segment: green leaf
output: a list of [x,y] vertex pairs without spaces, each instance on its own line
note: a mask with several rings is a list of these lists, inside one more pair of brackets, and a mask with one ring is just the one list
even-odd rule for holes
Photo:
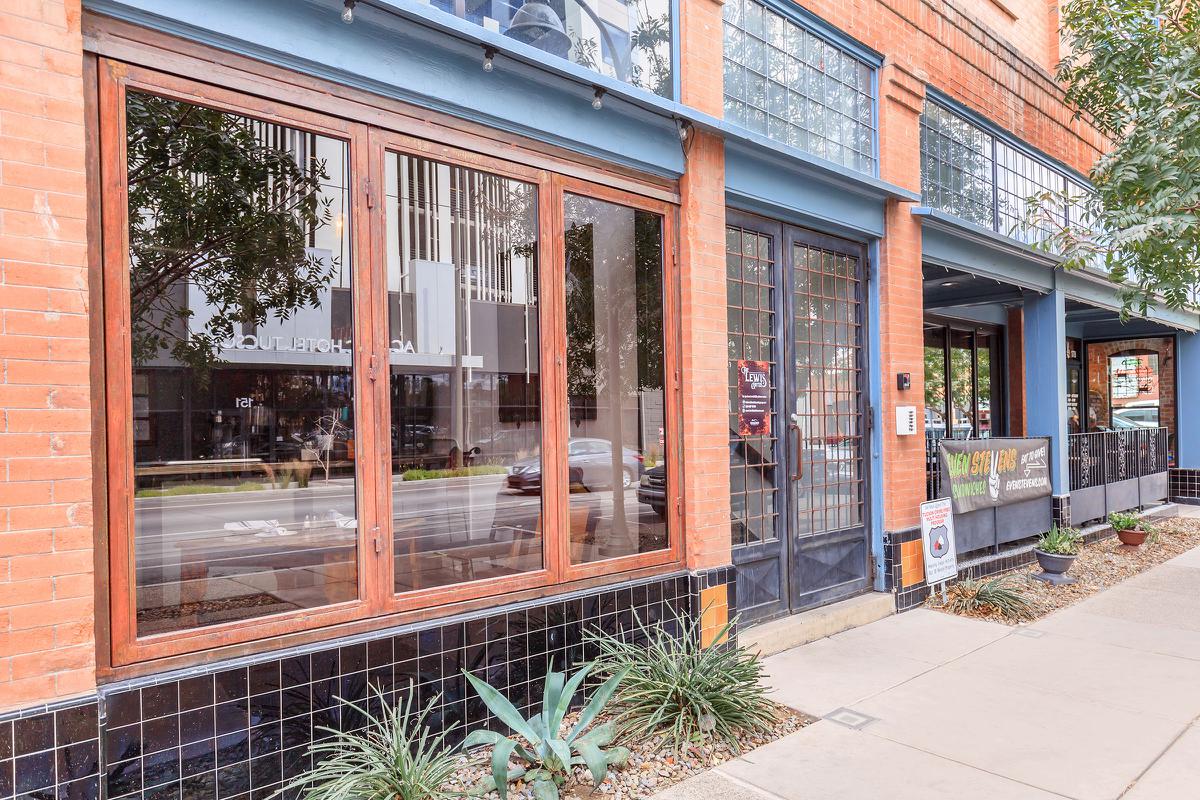
[[629,748],[620,746],[611,748],[607,751],[608,765],[614,767],[625,767],[631,754]]
[[545,678],[544,685],[542,712],[546,719],[545,727],[550,737],[557,736],[558,731],[554,721],[554,716],[562,693],[565,680],[565,676],[562,672],[548,671]]
[[531,787],[533,796],[536,800],[559,800],[559,793],[557,785],[550,780],[543,779],[533,782]]
[[468,734],[461,746],[463,750],[469,750],[478,747],[488,745],[494,745],[506,738],[501,734],[495,731],[485,730],[475,730]]
[[565,772],[569,768],[571,760],[570,749],[566,742],[560,739],[554,738],[546,740],[547,745],[560,766],[558,769]]
[[499,691],[467,672],[462,672],[483,700],[489,711],[515,732],[524,737],[532,744],[536,744],[539,737],[535,731],[515,708]]
[[549,727],[556,735],[570,706],[571,700],[580,686],[592,669],[592,664],[586,664],[574,674],[563,689],[557,707],[553,709],[552,721]]
[[510,739],[504,739],[496,744],[491,761],[492,777],[499,795],[500,800],[506,800],[508,776],[508,761],[509,757],[516,746],[516,742]]
[[618,728],[615,720],[610,720],[602,724],[593,728],[578,738],[576,742],[585,740],[592,744],[600,747],[604,747],[614,740],[616,736]]
[[607,776],[608,759],[601,747],[582,737],[574,742],[574,748],[584,760],[592,777],[594,786],[599,786]]
[[630,671],[631,667],[625,666],[610,677],[593,695],[590,701],[581,714],[580,718],[568,740],[572,740],[590,724],[609,701],[620,683]]

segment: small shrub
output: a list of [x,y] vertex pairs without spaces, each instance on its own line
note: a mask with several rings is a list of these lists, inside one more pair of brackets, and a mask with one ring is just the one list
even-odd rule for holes
[[[595,630],[585,631],[585,640],[598,648],[597,667],[607,672],[628,671],[617,699],[619,710],[617,721],[637,736],[664,735],[677,750],[711,736],[726,742],[733,751],[740,752],[740,735],[767,731],[775,720],[773,705],[766,697],[766,689],[762,684],[763,665],[756,655],[727,644],[701,645],[700,621],[677,616],[682,635],[674,636],[660,625],[648,627],[635,617],[638,635],[628,642]],[[715,643],[727,642],[733,621],[716,634]]]
[[477,465],[479,466],[462,467],[446,469],[427,469],[415,468],[407,470],[402,474],[402,481],[415,481],[456,477],[468,477],[482,475],[507,474],[507,468],[494,465]]
[[1036,544],[1037,548],[1046,553],[1066,556],[1078,554],[1082,546],[1082,537],[1076,529],[1067,526],[1059,527],[1055,522],[1049,531],[1043,534]]
[[[586,765],[597,788],[604,780],[610,766],[623,766],[629,757],[629,749],[622,747],[605,748],[615,739],[616,726],[610,722],[591,728],[591,724],[613,695],[627,670],[618,671],[597,689],[570,731],[563,735],[563,721],[574,696],[591,670],[588,664],[567,681],[564,673],[547,671],[541,712],[527,721],[499,691],[467,672],[463,673],[492,713],[518,735],[520,739],[506,737],[495,731],[477,730],[467,736],[463,744],[465,751],[488,744],[494,747],[491,760],[492,775],[474,791],[480,794],[496,789],[501,800],[506,800],[507,783],[522,778],[530,784],[535,800],[557,800],[560,788],[571,775],[573,765]],[[514,756],[525,764],[510,773],[508,767],[509,759]]]
[[367,800],[450,800],[459,794],[443,787],[458,768],[458,755],[444,743],[454,725],[437,735],[432,735],[426,721],[437,699],[414,714],[415,690],[410,690],[402,704],[389,704],[378,689],[372,689],[380,707],[380,715],[374,716],[366,709],[348,700],[338,699],[346,708],[366,721],[365,728],[349,732],[317,725],[328,736],[308,746],[315,763],[313,768],[286,783],[272,798],[297,789],[304,800],[344,800],[349,797]]
[[997,577],[986,580],[961,580],[948,589],[947,609],[954,613],[972,615],[997,613],[1007,619],[1020,619],[1029,616],[1033,605],[1010,577]]
[[1135,514],[1124,512],[1111,512],[1108,517],[1108,522],[1116,532],[1138,529],[1141,522],[1141,518]]

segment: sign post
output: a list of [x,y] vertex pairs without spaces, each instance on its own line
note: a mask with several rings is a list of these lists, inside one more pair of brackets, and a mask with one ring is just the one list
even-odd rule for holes
[[932,590],[935,585],[940,584],[943,601],[946,597],[946,583],[957,576],[958,571],[953,518],[952,502],[949,497],[920,503],[920,522],[926,581]]

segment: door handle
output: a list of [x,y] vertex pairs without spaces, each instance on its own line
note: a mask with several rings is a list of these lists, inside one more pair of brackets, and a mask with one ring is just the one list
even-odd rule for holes
[[804,472],[803,470],[802,443],[803,439],[800,427],[796,422],[792,422],[789,426],[794,435],[794,448],[795,458],[794,456],[795,469],[792,475],[792,480],[798,481],[803,479]]

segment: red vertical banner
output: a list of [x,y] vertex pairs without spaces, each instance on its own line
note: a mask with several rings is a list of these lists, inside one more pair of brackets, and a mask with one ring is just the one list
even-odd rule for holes
[[765,361],[738,360],[738,401],[737,408],[739,435],[744,437],[770,435],[771,388],[770,383],[770,363]]

